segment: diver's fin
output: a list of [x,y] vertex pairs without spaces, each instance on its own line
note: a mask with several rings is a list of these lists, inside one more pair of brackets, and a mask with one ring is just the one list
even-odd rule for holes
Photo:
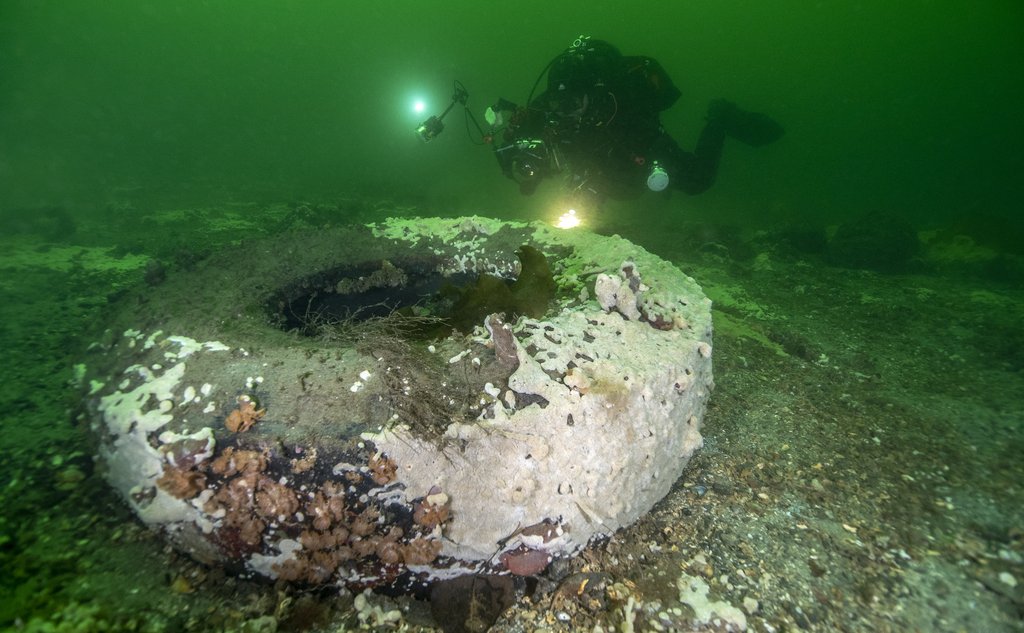
[[777,121],[765,114],[745,111],[740,110],[727,132],[729,136],[747,145],[756,147],[766,145],[776,141],[784,135],[785,130]]
[[776,121],[767,115],[743,110],[730,101],[723,99],[716,99],[709,104],[708,115],[708,121],[720,122],[728,136],[750,146],[758,147],[772,143],[784,135],[785,129]]

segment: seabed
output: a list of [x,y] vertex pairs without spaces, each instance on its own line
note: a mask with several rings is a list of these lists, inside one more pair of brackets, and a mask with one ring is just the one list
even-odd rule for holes
[[406,597],[261,583],[227,575],[178,555],[133,517],[98,474],[72,370],[118,296],[134,284],[157,281],[161,266],[174,270],[225,244],[340,220],[370,221],[418,212],[379,201],[358,201],[363,216],[336,205],[229,205],[216,208],[111,214],[124,222],[111,230],[109,218],[80,219],[73,232],[20,230],[0,237],[0,348],[5,352],[0,377],[3,435],[0,451],[0,626],[23,631],[247,631],[474,630],[492,620],[493,631],[920,631],[1023,631],[1024,625],[1024,293],[1019,283],[977,275],[977,252],[943,253],[942,274],[934,260],[908,272],[884,273],[833,266],[771,233],[741,236],[712,227],[605,226],[670,261],[697,280],[714,302],[714,390],[704,426],[705,443],[669,495],[639,522],[530,580],[517,580],[497,589],[477,583],[431,603]]

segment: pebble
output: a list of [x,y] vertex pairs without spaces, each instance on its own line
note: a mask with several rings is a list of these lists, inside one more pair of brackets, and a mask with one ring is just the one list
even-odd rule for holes
[[732,494],[733,490],[732,482],[728,480],[720,480],[712,483],[712,489],[716,494],[726,496]]
[[189,581],[184,576],[178,575],[172,582],[170,586],[171,591],[176,594],[185,594],[192,593],[194,589]]
[[55,473],[55,487],[59,490],[67,492],[76,489],[87,477],[78,467],[71,465]]
[[1016,587],[1018,583],[1016,579],[1013,575],[1006,571],[1000,573],[998,577],[1000,581],[1012,588]]

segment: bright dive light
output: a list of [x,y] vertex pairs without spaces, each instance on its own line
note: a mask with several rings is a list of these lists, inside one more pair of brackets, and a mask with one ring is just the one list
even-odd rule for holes
[[556,228],[568,229],[578,227],[581,223],[581,221],[577,214],[575,209],[570,209],[559,217],[555,224]]
[[[442,132],[444,128],[443,120],[456,104],[460,104],[465,108],[468,97],[468,93],[460,82],[456,80],[454,83],[454,92],[450,102],[440,115],[433,115],[421,123],[416,129],[416,133],[425,141],[430,141]],[[418,98],[414,104],[414,108],[419,108],[422,104],[422,109],[426,109],[425,103]],[[467,116],[475,125],[476,122],[467,109]],[[476,126],[482,137],[483,133],[478,124]]]
[[415,99],[413,103],[413,111],[418,114],[422,113],[426,108],[425,102],[421,99]]

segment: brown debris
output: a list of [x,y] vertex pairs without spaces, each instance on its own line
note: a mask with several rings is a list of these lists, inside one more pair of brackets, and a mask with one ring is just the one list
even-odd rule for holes
[[371,477],[375,483],[382,486],[391,482],[395,479],[395,475],[397,471],[397,464],[390,459],[384,454],[379,452],[370,457],[368,465],[370,470]]
[[203,459],[208,456],[209,444],[207,439],[200,439],[185,437],[164,445],[159,448],[169,463],[176,468],[185,469],[193,468]]
[[343,533],[323,534],[307,531],[300,538],[304,549],[296,553],[295,557],[274,566],[280,580],[304,582],[310,584],[323,584],[330,581],[339,567],[346,562],[354,559],[353,549],[342,544],[345,540]]
[[206,478],[203,474],[194,470],[188,470],[177,468],[165,467],[163,474],[156,482],[159,487],[179,499],[190,499],[196,496],[205,488]]
[[299,508],[299,503],[293,491],[285,485],[276,482],[264,476],[259,482],[259,488],[255,495],[256,509],[259,514],[268,518],[274,518],[282,516],[292,516]]
[[351,532],[356,536],[366,536],[372,533],[375,529],[377,525],[377,520],[379,516],[379,511],[371,507],[367,507],[356,517],[349,527]]
[[415,502],[414,506],[413,519],[416,524],[430,530],[444,523],[450,519],[450,510],[451,502],[447,495],[440,492],[430,494],[422,499]]
[[365,558],[376,553],[377,548],[381,541],[379,537],[373,536],[363,538],[359,538],[352,540],[351,545],[352,549],[359,558]]
[[289,582],[307,581],[309,562],[304,556],[299,556],[273,565],[273,569],[277,574],[279,580]]
[[311,500],[306,503],[305,510],[312,519],[313,527],[318,530],[324,531],[329,529],[333,523],[342,521],[345,517],[346,510],[344,497],[339,487],[329,481],[322,489],[314,494]]
[[262,472],[266,467],[266,457],[257,451],[245,450],[238,450],[232,447],[226,447],[223,452],[210,463],[210,471],[216,474],[229,477],[239,473],[255,473]]
[[251,472],[238,475],[223,484],[220,488],[203,506],[204,513],[222,517],[223,527],[218,530],[218,536],[225,545],[238,556],[249,548],[258,547],[267,524],[253,513],[253,505],[257,483],[257,473]]
[[323,584],[330,581],[339,564],[333,552],[320,551],[311,553],[306,569],[306,581],[311,584]]
[[304,457],[292,459],[291,464],[292,471],[297,474],[300,474],[313,468],[317,460],[317,450],[315,446],[307,451]]
[[348,530],[344,527],[339,527],[329,532],[323,532],[311,530],[306,530],[300,535],[299,539],[305,549],[313,551],[333,549],[345,544],[348,540],[349,534]]
[[519,365],[517,349],[517,342],[512,332],[512,328],[504,322],[502,314],[491,314],[485,318],[485,326],[490,334],[496,357],[499,363],[511,371],[515,371]]
[[[211,460],[188,469],[167,466],[157,485],[180,498],[193,499],[208,487],[213,494],[203,503],[203,510],[218,522],[214,538],[230,556],[240,557],[262,549],[268,529],[296,529],[302,546],[290,559],[273,567],[280,580],[316,585],[332,582],[347,567],[370,565],[382,573],[392,574],[406,565],[428,565],[437,558],[443,546],[438,540],[414,533],[407,535],[401,527],[382,522],[380,508],[346,498],[346,479],[325,482],[318,487],[298,493],[287,481],[267,474],[270,458],[269,453],[226,446]],[[419,527],[434,532],[450,518],[450,499],[435,486],[426,496],[416,502],[415,520]],[[367,466],[356,479],[370,478],[379,486],[395,480],[397,464],[381,452],[368,458]],[[291,461],[292,472],[314,466],[316,451],[312,449],[302,458]],[[249,403],[241,400],[236,419],[244,412],[255,419],[264,414]],[[250,426],[239,424],[237,433]],[[193,449],[183,444],[180,449]]]
[[224,510],[230,515],[244,510],[248,511],[251,507],[257,481],[256,473],[249,473],[236,477],[225,483],[204,506],[204,511],[213,515],[219,510]]
[[544,571],[553,559],[550,554],[542,550],[538,550],[525,547],[503,553],[500,557],[500,561],[513,575],[522,576],[534,576]]
[[380,542],[376,548],[375,552],[378,558],[386,564],[397,564],[402,562],[403,558],[403,552],[404,548],[397,542],[384,540]]
[[407,565],[426,565],[432,563],[441,552],[442,546],[440,541],[428,539],[423,537],[416,537],[404,546],[404,560]]
[[563,530],[559,523],[546,519],[538,523],[522,528],[520,532],[523,536],[539,536],[544,543],[548,543],[561,535]]
[[247,431],[251,427],[265,415],[266,409],[257,409],[251,400],[243,396],[238,400],[238,408],[232,411],[225,420],[225,425],[228,430],[234,433],[239,433]]
[[262,535],[267,525],[261,520],[250,515],[241,515],[235,522],[239,531],[239,535],[242,541],[246,544],[254,547],[260,544],[262,540]]

